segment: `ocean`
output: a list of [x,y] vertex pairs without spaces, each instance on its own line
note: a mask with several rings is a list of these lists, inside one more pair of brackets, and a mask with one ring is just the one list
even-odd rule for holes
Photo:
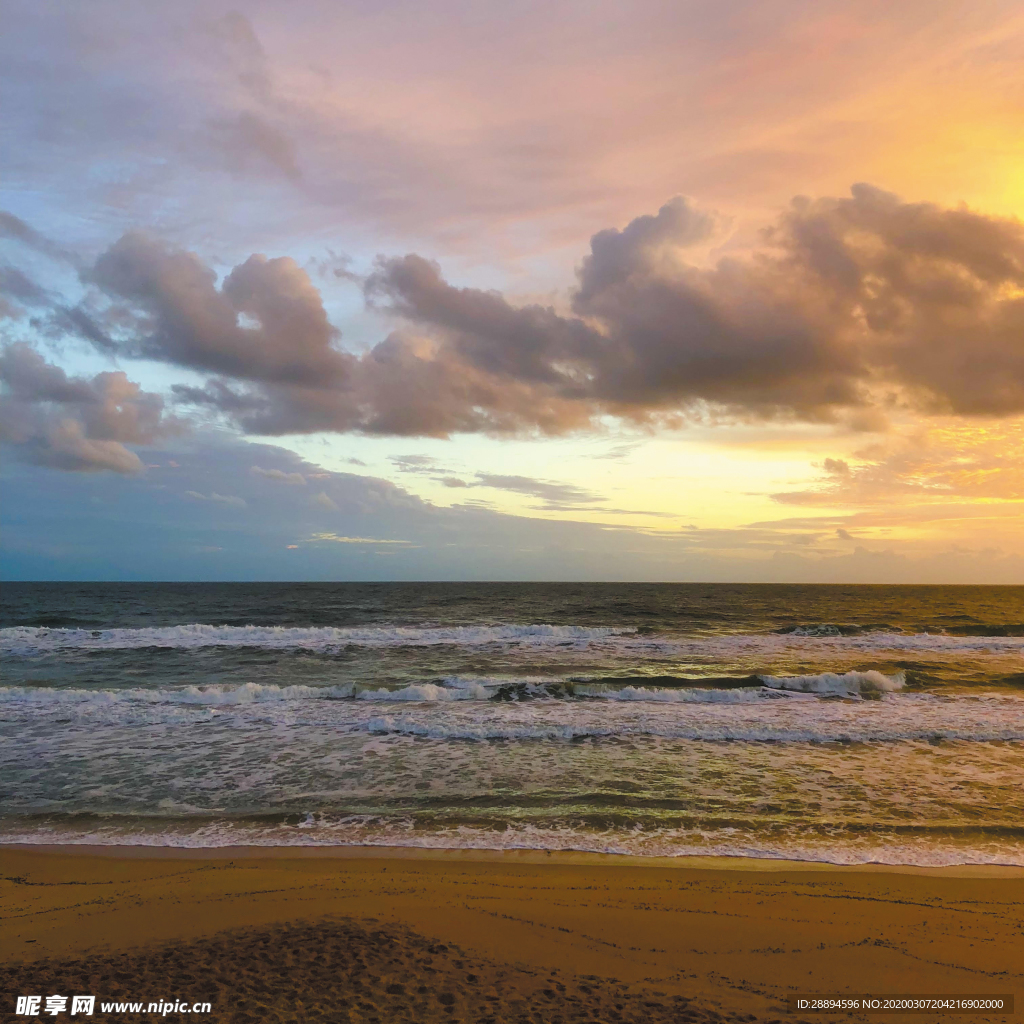
[[177,846],[181,847],[358,845],[590,851],[648,856],[719,855],[855,863],[1024,865],[1024,587],[433,583],[367,584],[6,584],[0,598],[0,842]]

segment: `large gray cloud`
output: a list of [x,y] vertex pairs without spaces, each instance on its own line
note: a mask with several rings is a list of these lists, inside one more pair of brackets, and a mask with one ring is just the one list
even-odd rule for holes
[[715,220],[680,198],[624,227],[596,233],[580,266],[570,314],[536,304],[515,304],[497,292],[452,286],[435,263],[415,254],[380,260],[364,286],[368,302],[407,323],[361,356],[343,350],[309,274],[291,259],[252,255],[220,283],[199,257],[135,232],[120,238],[84,276],[120,306],[119,350],[215,374],[203,387],[177,387],[178,399],[215,409],[248,433],[269,435],[321,431],[444,436],[460,432],[557,434],[590,427],[607,414],[638,423],[677,423],[693,417],[871,421],[872,411],[891,403],[960,414],[1004,414],[1024,409],[1024,224],[900,199],[870,186],[856,186],[848,198],[796,199],[765,236],[764,247],[749,257],[700,267],[686,250],[709,239]]
[[[346,375],[346,358],[330,347],[338,332],[329,323],[319,295],[306,273],[290,257],[271,259],[255,254],[233,270],[218,289],[215,274],[194,254],[168,248],[149,236],[134,232],[125,235],[98,259],[88,278],[114,296],[135,304],[142,312],[135,337],[125,346],[130,353],[166,360],[184,366],[273,383],[339,385]],[[254,326],[244,326],[239,318],[248,318]]]
[[133,473],[144,468],[140,458],[126,444],[147,445],[180,429],[181,423],[165,415],[162,397],[144,391],[121,371],[100,373],[91,378],[70,377],[60,368],[49,363],[27,344],[17,343],[0,350],[0,441],[12,446],[22,460],[63,470]]
[[687,413],[707,402],[735,414],[824,420],[870,404],[881,387],[896,385],[910,392],[908,399],[929,409],[968,414],[1000,414],[1024,408],[1024,226],[1018,221],[911,203],[869,186],[857,186],[848,199],[796,200],[766,236],[766,248],[748,260],[723,260],[708,270],[684,262],[683,249],[701,238],[707,223],[682,200],[666,205],[656,217],[638,218],[624,230],[599,232],[581,266],[571,319],[537,307],[514,307],[496,294],[451,287],[434,266],[415,256],[382,261],[367,288],[401,314],[442,334],[446,346],[472,367],[534,383],[558,396],[635,419]]
[[929,203],[905,203],[889,193],[859,185],[847,199],[796,200],[773,234],[784,255],[777,269],[792,272],[822,303],[823,330],[831,329],[834,344],[861,345],[860,359],[881,379],[897,381],[916,391],[921,402],[930,409],[965,414],[1006,414],[1024,410],[1024,223],[1017,220],[988,217],[963,209],[944,209]]

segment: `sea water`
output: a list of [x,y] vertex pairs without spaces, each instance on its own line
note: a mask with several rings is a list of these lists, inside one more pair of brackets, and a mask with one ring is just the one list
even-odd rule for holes
[[3,587],[0,626],[0,842],[170,845],[359,845],[596,851],[650,856],[717,855],[930,865],[977,863],[1024,864],[1024,587],[959,587],[579,584],[8,584]]

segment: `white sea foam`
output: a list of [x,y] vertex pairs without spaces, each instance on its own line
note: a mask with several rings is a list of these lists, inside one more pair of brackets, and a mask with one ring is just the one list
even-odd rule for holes
[[817,625],[809,625],[799,626],[792,630],[790,635],[804,637],[823,637],[827,636],[832,637],[843,635],[841,630],[834,625],[828,624],[819,624]]
[[877,672],[850,673],[841,676],[832,673],[788,678],[764,677],[765,686],[728,689],[689,687],[647,687],[631,685],[616,689],[603,684],[568,683],[553,677],[480,677],[450,676],[438,681],[415,683],[399,687],[359,688],[351,683],[329,686],[259,684],[250,682],[236,685],[217,684],[160,689],[131,688],[115,689],[80,689],[49,687],[0,687],[0,704],[49,705],[168,704],[224,706],[262,703],[356,699],[377,702],[420,702],[489,701],[501,690],[514,692],[521,689],[531,698],[582,696],[617,701],[668,703],[756,703],[785,695],[814,694],[856,694],[870,690],[881,691],[895,690],[903,685],[903,673],[890,677]]
[[577,686],[575,692],[588,696],[593,696],[608,700],[663,703],[695,703],[750,704],[782,696],[762,687],[745,687],[734,689],[719,689],[690,687],[670,688],[648,687],[630,685],[620,689],[600,691],[597,687]]
[[196,686],[190,685],[174,689],[160,689],[128,688],[116,690],[59,688],[53,687],[0,687],[0,704],[66,707],[70,710],[77,705],[150,704],[237,705],[286,701],[313,700],[338,700],[352,697],[354,689],[351,683],[338,686],[279,685],[247,683],[235,686],[223,685]]
[[[187,687],[178,689],[70,690],[47,687],[0,688],[3,716],[13,728],[66,732],[79,729],[103,744],[114,742],[107,730],[206,722],[245,728],[255,722],[347,733],[427,737],[439,740],[552,741],[646,737],[687,740],[796,743],[942,741],[1024,741],[1024,698],[1010,694],[959,695],[955,698],[902,692],[880,692],[875,700],[827,700],[815,694],[761,687],[735,690],[649,690],[634,686],[609,691],[605,700],[542,700],[498,702],[482,699],[491,689],[474,684],[452,687],[431,683],[394,690],[365,690],[352,701],[352,686],[323,687],[262,685]],[[401,712],[382,714],[381,704],[404,704]]]
[[347,647],[372,648],[505,645],[529,649],[555,647],[585,651],[595,646],[665,656],[728,659],[737,656],[771,658],[795,654],[852,654],[887,651],[921,655],[964,652],[1015,654],[1024,656],[1024,637],[950,636],[944,634],[873,632],[844,637],[838,630],[815,627],[784,634],[747,633],[715,636],[639,635],[633,628],[535,624],[502,624],[485,626],[355,627],[282,627],[188,624],[176,626],[96,630],[19,626],[0,629],[0,653],[28,656],[74,650],[193,649],[217,647],[238,648],[297,649],[326,652]]
[[906,682],[906,674],[901,671],[889,676],[877,671],[868,671],[851,671],[841,674],[827,672],[825,673],[787,677],[764,675],[760,677],[766,686],[776,689],[813,694],[844,695],[856,695],[867,692],[874,693],[895,691],[903,688]]
[[487,700],[492,694],[485,686],[475,683],[469,683],[463,686],[446,686],[433,683],[411,685],[397,689],[382,688],[362,691],[357,696],[362,700],[392,702],[410,701],[421,702],[441,702],[461,700]]
[[633,629],[537,624],[506,624],[491,626],[397,627],[367,627],[363,628],[232,626],[186,624],[177,626],[96,630],[36,627],[9,627],[0,629],[0,652],[27,655],[72,649],[105,650],[156,648],[191,649],[209,647],[300,648],[315,650],[328,650],[344,646],[379,647],[452,645],[475,646],[496,643],[515,643],[532,645],[579,644],[615,636],[635,634]]
[[582,705],[557,701],[499,705],[460,704],[436,711],[427,709],[371,717],[364,726],[371,734],[417,736],[440,740],[556,741],[645,737],[680,740],[799,743],[843,742],[850,743],[887,743],[956,740],[981,742],[1024,741],[1024,698],[966,697],[955,701],[923,695],[888,694],[875,701],[849,703],[809,699],[765,700],[763,696],[744,699],[639,701],[628,698]]
[[405,821],[364,823],[355,817],[326,822],[322,816],[310,815],[300,824],[263,826],[227,820],[160,828],[45,826],[7,828],[0,836],[3,844],[124,846],[211,849],[236,846],[281,847],[386,847],[444,850],[514,850],[553,851],[668,858],[705,857],[735,857],[846,865],[873,864],[942,867],[973,865],[1024,866],[1024,848],[1014,841],[957,841],[955,837],[899,838],[883,834],[844,838],[800,835],[769,837],[738,829],[653,828],[624,831],[603,831],[518,824],[499,830],[462,825],[422,832]]

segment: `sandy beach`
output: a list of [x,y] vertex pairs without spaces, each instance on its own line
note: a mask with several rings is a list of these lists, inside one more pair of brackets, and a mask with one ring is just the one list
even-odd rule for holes
[[[569,854],[453,852],[382,849],[189,851],[139,848],[5,848],[2,853],[3,973],[8,1001],[21,994],[82,993],[105,999],[211,1001],[209,1019],[229,1021],[376,1021],[445,1019],[478,1021],[800,1019],[785,1006],[790,994],[1024,994],[1024,870],[998,867],[923,870],[704,859],[660,861]],[[971,1020],[1010,1020],[1008,1015],[972,1014]]]

